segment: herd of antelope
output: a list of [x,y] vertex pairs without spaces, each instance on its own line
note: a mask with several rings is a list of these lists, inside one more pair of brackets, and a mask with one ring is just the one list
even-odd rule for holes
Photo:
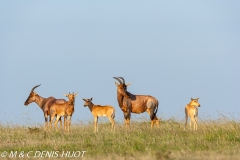
[[[149,95],[135,95],[127,91],[127,87],[131,84],[125,84],[125,81],[123,77],[112,77],[120,83],[115,82],[117,89],[117,100],[120,108],[124,114],[124,121],[126,129],[130,129],[130,123],[131,113],[139,114],[145,112],[149,114],[151,122],[151,129],[155,124],[158,128],[161,120],[157,117],[158,105],[159,104],[157,99]],[[33,90],[41,85],[37,85],[32,88],[29,96],[23,105],[27,105],[26,106],[30,103],[34,102],[42,109],[45,119],[45,129],[51,128],[54,120],[54,126],[56,130],[58,130],[57,125],[58,121],[60,121],[60,125],[62,129],[62,122],[61,117],[64,116],[64,130],[70,132],[71,118],[74,112],[74,106],[75,98],[79,93],[75,93],[63,94],[68,98],[68,102],[64,99],[57,99],[53,97],[44,98],[37,94],[37,93]],[[97,125],[99,117],[107,117],[111,123],[111,130],[114,131],[115,129],[115,123],[114,119],[115,115],[115,108],[111,106],[107,106],[95,105],[92,102],[92,98],[88,99],[83,99],[85,108],[87,105],[92,114],[94,118],[94,131],[98,133],[98,129]],[[200,98],[193,99],[192,97],[190,103],[186,105],[185,110],[185,119],[186,117],[185,129],[187,125],[188,117],[190,117],[190,130],[191,128],[191,122],[193,122],[193,130],[197,130],[197,125],[198,107],[200,107],[198,100]]]

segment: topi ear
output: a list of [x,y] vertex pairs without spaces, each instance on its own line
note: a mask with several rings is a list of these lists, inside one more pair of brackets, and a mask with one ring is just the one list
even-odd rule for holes
[[77,94],[76,92],[74,96],[76,97],[78,95],[78,91]]
[[127,84],[126,85],[126,86],[130,86],[130,83],[129,83]]
[[191,102],[193,99],[194,98],[191,98]]
[[93,98],[89,99],[92,101]]
[[68,97],[68,94],[64,94],[64,96]]
[[119,84],[116,82],[115,83],[115,84],[118,88]]
[[83,98],[81,98],[85,101],[87,101]]

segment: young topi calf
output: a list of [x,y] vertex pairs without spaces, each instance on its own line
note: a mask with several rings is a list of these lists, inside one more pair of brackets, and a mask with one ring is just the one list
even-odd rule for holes
[[68,130],[68,134],[70,131],[71,119],[72,115],[74,112],[75,97],[79,94],[78,93],[74,94],[75,93],[70,94],[64,94],[64,96],[68,97],[69,101],[64,102],[61,104],[55,104],[50,107],[51,122],[50,124],[52,125],[54,117],[57,116],[55,121],[54,124],[56,131],[58,130],[57,128],[57,124],[60,117],[63,116],[64,116],[64,129],[65,131],[67,126]]
[[188,118],[189,116],[190,118],[190,130],[191,128],[191,121],[193,121],[194,127],[193,125],[193,130],[197,130],[197,122],[198,112],[198,108],[196,107],[200,107],[200,105],[198,101],[199,98],[193,99],[192,97],[191,100],[189,104],[187,106],[186,104],[185,111],[185,119],[186,117],[185,127],[186,129]]
[[107,105],[109,106],[94,105],[92,102],[92,98],[90,99],[85,99],[83,98],[84,102],[85,100],[84,107],[88,106],[90,110],[91,111],[94,118],[94,123],[95,133],[98,132],[98,127],[97,125],[98,121],[98,117],[106,117],[106,115],[111,123],[112,128],[110,129],[115,130],[115,123],[114,119],[115,115],[115,111],[114,107]]

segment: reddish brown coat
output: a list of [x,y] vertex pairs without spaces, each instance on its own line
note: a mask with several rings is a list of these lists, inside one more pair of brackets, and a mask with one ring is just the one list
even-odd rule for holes
[[[50,108],[53,104],[58,103],[56,104],[61,103],[67,102],[63,99],[56,99],[53,97],[44,98],[39,95],[35,92],[34,93],[34,89],[40,86],[41,85],[35,85],[37,86],[33,87],[30,93],[28,98],[27,99],[24,104],[26,106],[31,103],[34,102],[41,108],[44,114],[45,120],[45,129],[49,128],[48,127],[48,118],[50,123]],[[60,118],[60,123],[62,127],[62,122]]]
[[66,101],[63,103],[53,103],[50,108],[51,121],[51,125],[52,125],[54,117],[56,116],[56,119],[54,123],[55,129],[58,130],[57,127],[57,123],[58,121],[61,116],[64,116],[64,130],[68,129],[68,132],[70,132],[71,118],[74,112],[75,97],[79,94],[78,93],[74,94],[75,93],[70,94],[70,93],[68,94],[64,94],[67,98],[68,96],[68,101]]
[[129,129],[130,123],[130,119],[131,113],[134,113],[139,114],[145,112],[146,112],[150,115],[151,123],[151,127],[153,127],[155,123],[158,125],[159,125],[160,119],[157,118],[156,113],[157,115],[158,105],[158,100],[152,96],[148,95],[135,95],[127,91],[127,86],[131,85],[129,84],[125,84],[125,80],[121,77],[112,77],[120,82],[119,83],[119,84],[115,82],[115,83],[117,87],[117,99],[120,107],[124,114],[124,119],[126,127],[128,127]]

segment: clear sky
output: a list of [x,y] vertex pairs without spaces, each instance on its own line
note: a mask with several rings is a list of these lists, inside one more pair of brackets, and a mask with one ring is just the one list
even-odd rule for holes
[[[109,104],[116,108],[116,119],[123,123],[123,113],[118,107],[115,82],[114,76],[122,76],[130,85],[127,90],[134,94],[143,94],[155,96],[159,101],[158,116],[164,119],[173,118],[184,119],[184,108],[191,98],[200,97],[199,101],[201,105],[199,112],[200,119],[215,118],[221,117],[219,113],[231,118],[240,119],[240,107],[238,102],[240,95],[240,2],[233,0],[224,1],[220,0],[206,1],[171,1],[167,0],[157,1],[128,1],[104,0],[82,1],[76,0],[66,1],[58,0],[46,1],[0,1],[0,93],[1,101],[0,124],[45,124],[42,110],[34,103],[23,106],[31,90],[35,85],[42,84],[35,91],[43,97],[53,96],[57,98],[65,98],[62,94],[70,92],[79,92],[75,105],[75,112],[72,119],[73,122],[84,121],[92,121],[92,116],[88,108],[84,108],[82,98],[88,98],[93,97],[93,103],[102,105]],[[145,113],[141,115],[132,115],[133,121],[145,116],[148,121],[148,115]]]

